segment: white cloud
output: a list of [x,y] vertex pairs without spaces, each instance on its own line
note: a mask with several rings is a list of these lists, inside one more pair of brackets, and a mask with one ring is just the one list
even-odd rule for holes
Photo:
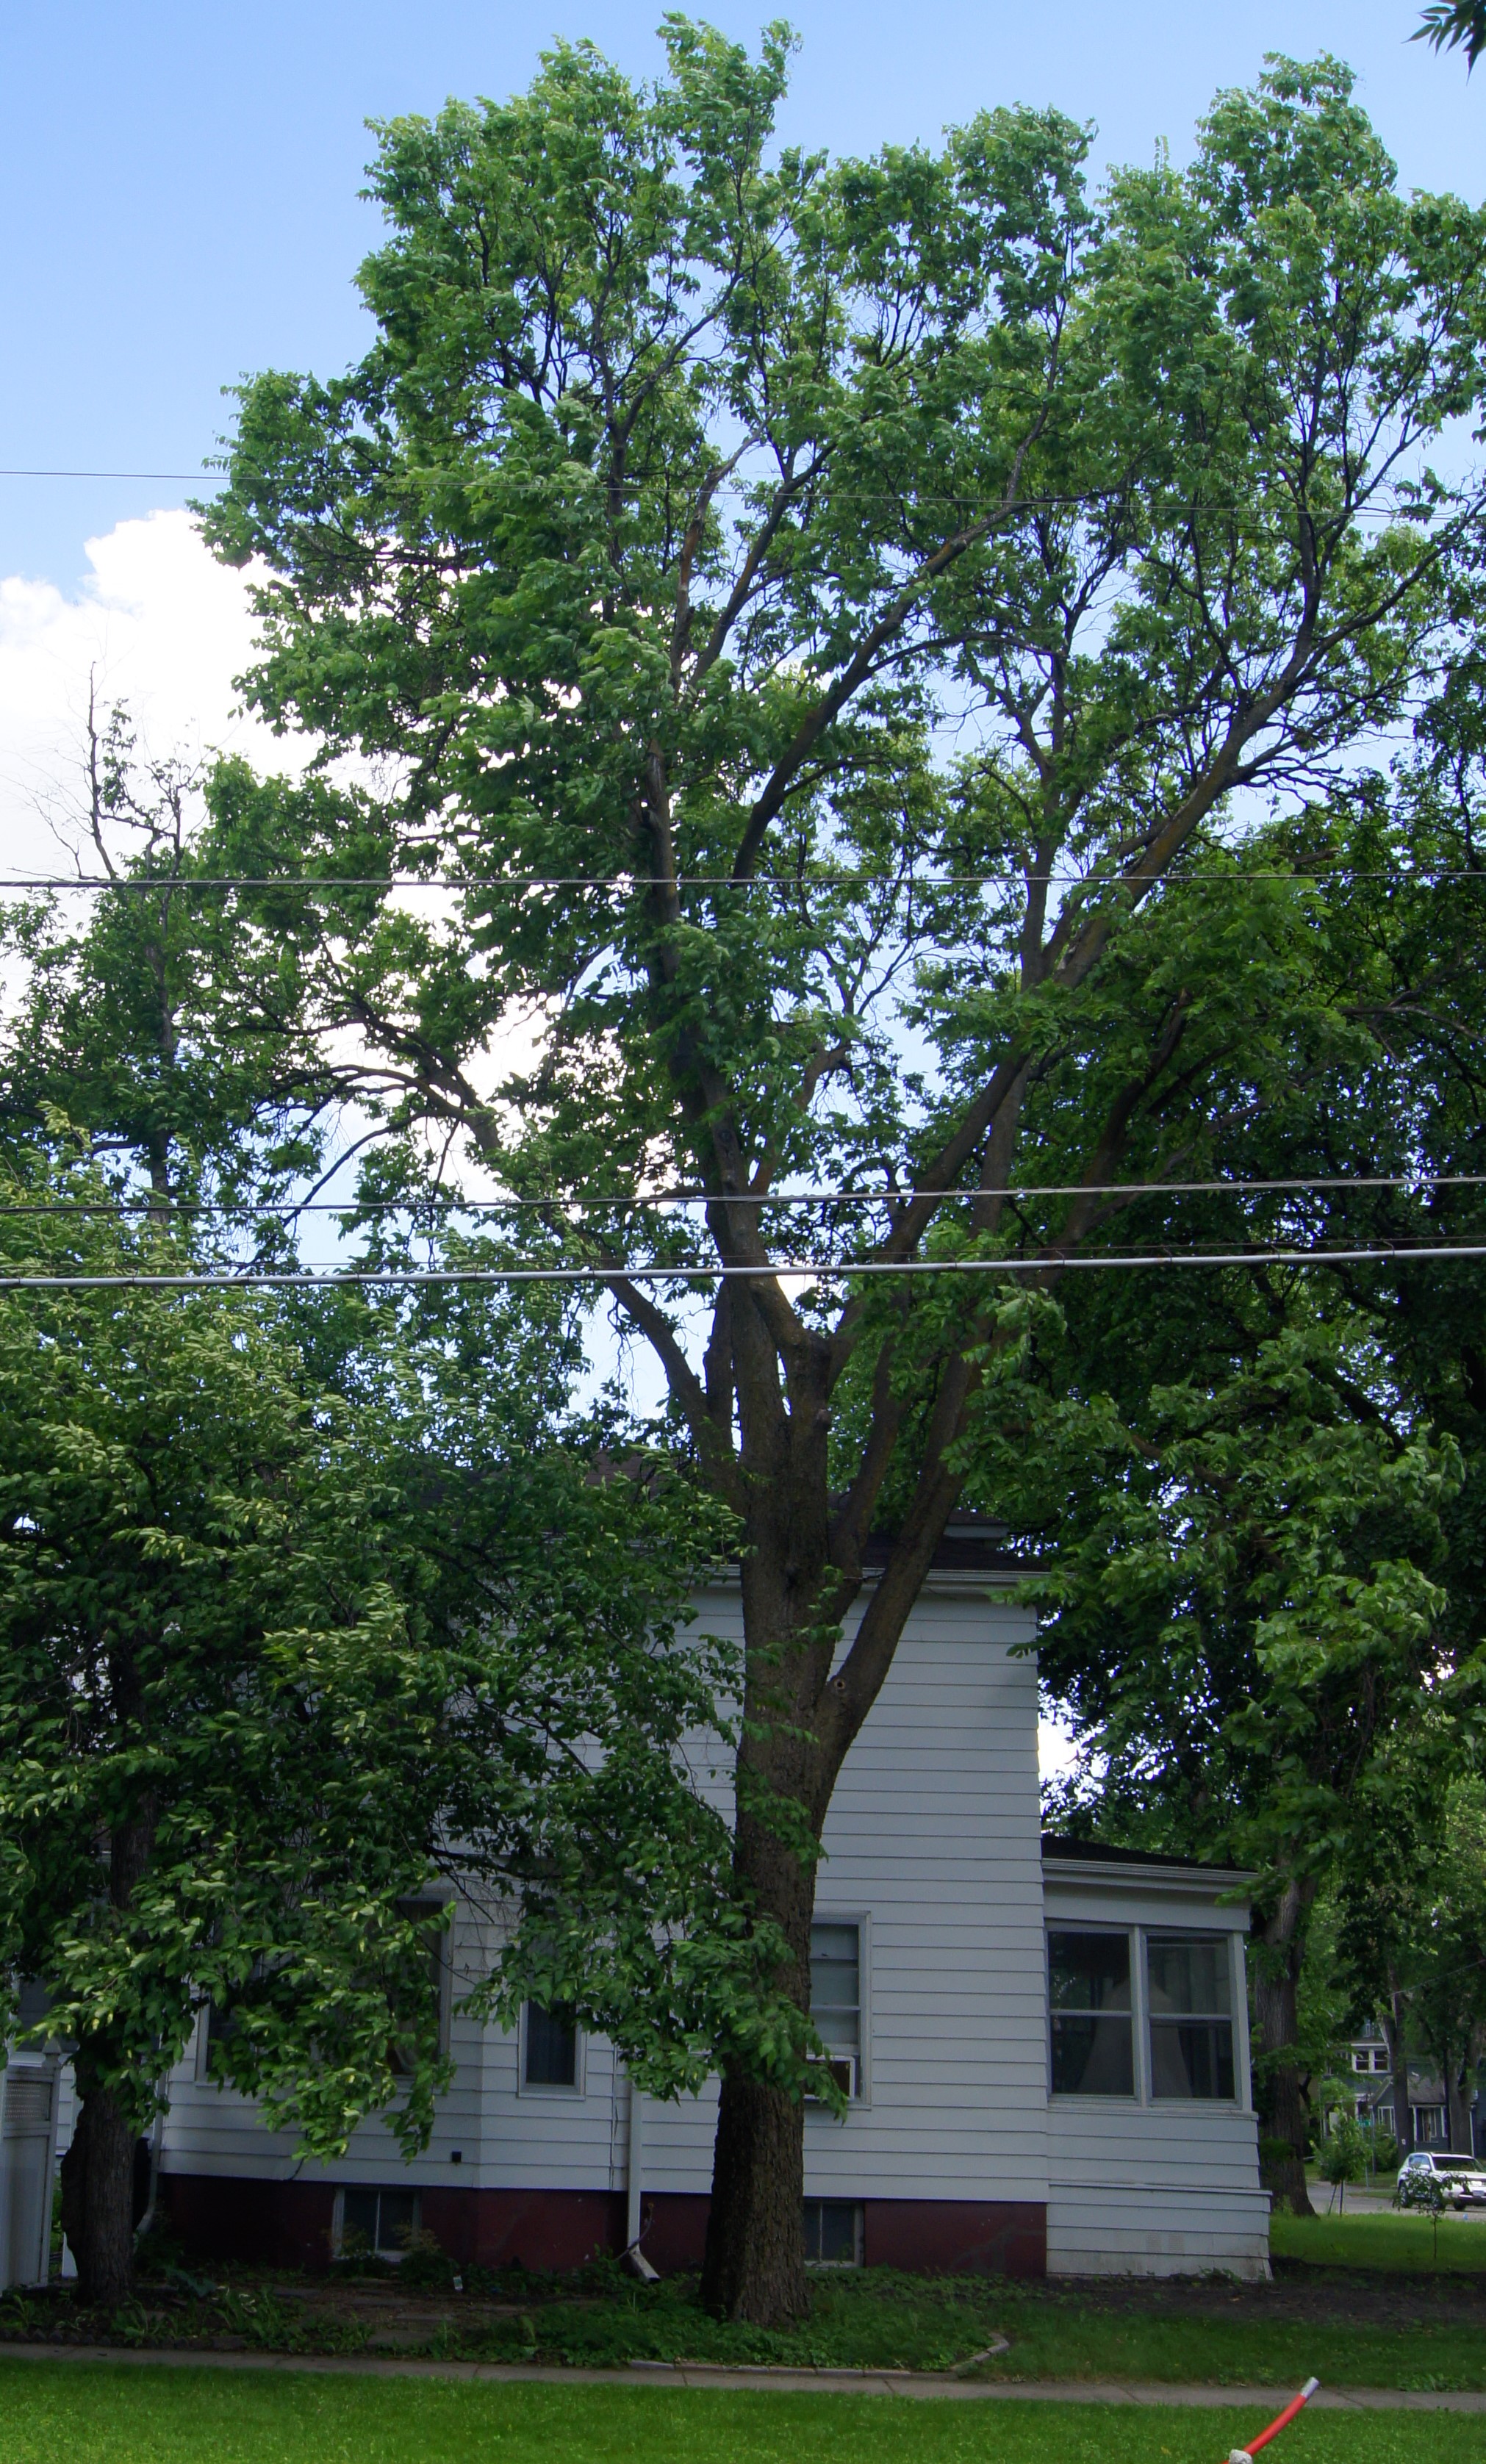
[[14,577],[0,580],[0,869],[53,870],[60,852],[55,831],[78,812],[78,766],[92,671],[102,702],[127,701],[144,745],[157,756],[219,748],[241,751],[262,767],[288,768],[287,748],[242,713],[233,679],[251,663],[254,636],[246,576],[215,562],[188,512],[166,511],[125,521],[85,545],[92,573],[75,597],[50,583]]

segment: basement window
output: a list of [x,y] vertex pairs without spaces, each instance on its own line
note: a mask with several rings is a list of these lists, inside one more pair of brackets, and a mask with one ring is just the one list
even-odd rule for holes
[[805,2255],[808,2266],[859,2266],[863,2265],[864,2211],[859,2202],[808,2198],[804,2203]]
[[344,2256],[368,2253],[395,2261],[404,2256],[420,2226],[419,2194],[414,2190],[347,2186],[341,2193],[336,2237],[338,2255]]

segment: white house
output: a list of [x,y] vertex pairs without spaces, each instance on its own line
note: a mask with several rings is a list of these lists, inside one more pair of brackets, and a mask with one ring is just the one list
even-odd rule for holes
[[[1013,2273],[1267,2272],[1268,2196],[1261,2189],[1248,2079],[1242,1876],[1040,1838],[1033,1617],[1006,1597],[1019,1570],[968,1524],[947,1535],[879,1700],[845,1765],[827,1826],[813,1947],[814,2013],[851,2092],[845,2120],[810,2105],[805,2125],[808,2247],[819,2259]],[[267,2133],[251,2103],[205,2078],[206,2029],[171,2079],[160,2193],[176,2230],[198,2250],[322,2265],[350,2228],[390,2253],[418,2223],[462,2261],[564,2266],[635,2239],[660,2269],[697,2263],[703,2243],[715,2112],[711,2094],[667,2106],[635,2096],[610,2048],[529,2009],[518,2032],[477,2028],[455,2008],[480,1959],[475,1921],[461,1909],[447,1942],[444,2004],[455,2072],[426,2154],[406,2165],[384,2126],[363,2127],[344,2161],[328,2167],[297,2161],[290,2138]],[[736,1587],[720,1586],[698,1602],[704,1628],[722,1632],[742,1615]]]

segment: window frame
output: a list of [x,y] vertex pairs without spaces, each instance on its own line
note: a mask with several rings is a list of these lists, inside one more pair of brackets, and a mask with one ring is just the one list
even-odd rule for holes
[[841,2271],[863,2268],[865,2261],[865,2206],[861,2199],[808,2195],[802,2203],[805,2219],[812,2209],[818,2211],[827,2207],[849,2208],[853,2211],[853,2255],[849,2258],[829,2259],[806,2255],[805,2264],[808,2269]]
[[[1141,2035],[1144,2075],[1142,2103],[1154,2109],[1188,2112],[1246,2110],[1249,2062],[1248,2031],[1241,2018],[1245,2003],[1245,1981],[1232,1948],[1238,1936],[1231,1929],[1194,1924],[1140,1925],[1140,2000],[1142,2017]],[[1225,2013],[1195,2013],[1191,2016],[1209,2025],[1224,2018],[1229,2028],[1234,2089],[1231,2097],[1157,2096],[1154,2087],[1155,2061],[1152,2030],[1157,2023],[1149,2009],[1148,1975],[1149,1946],[1153,1940],[1195,1939],[1224,1944],[1228,1972],[1229,2011]]]
[[517,2092],[520,2096],[575,2101],[586,2097],[587,2034],[580,2024],[574,2022],[574,2079],[571,2084],[528,2081],[526,2075],[528,2013],[533,2004],[529,1997],[522,2002],[517,2035]]
[[[857,2017],[858,2042],[855,2051],[855,2089],[849,2099],[850,2110],[871,2105],[871,1972],[872,1967],[871,1910],[851,1906],[840,1908],[817,1905],[812,1911],[811,1925],[854,1925],[857,1934]],[[806,2116],[839,2121],[821,2101],[807,2092],[804,2100]]]
[[[380,2201],[381,2196],[390,2191],[399,2196],[410,2190],[413,2202],[411,2233],[415,2233],[422,2230],[421,2202],[421,2185],[395,2186],[377,2181],[371,2184],[350,2183],[336,2185],[333,2200],[331,2240],[333,2256],[338,2260],[344,2256],[344,2204],[347,2191],[368,2191]],[[406,2246],[403,2250],[384,2249],[378,2241],[369,2254],[394,2267],[399,2266],[408,2254]]]
[[[1114,1920],[1105,1922],[1061,1917],[1044,1924],[1044,1999],[1046,2042],[1046,2074],[1048,2101],[1076,2109],[1091,2106],[1107,2106],[1124,2110],[1149,2102],[1142,2052],[1143,1960],[1141,1926]],[[1127,2017],[1131,2033],[1132,2089],[1127,2093],[1104,2093],[1053,2088],[1053,2010],[1051,1966],[1051,1938],[1055,1932],[1125,1939],[1129,1954],[1130,2006],[1128,2013],[1108,2014]]]
[[[1045,2074],[1049,2105],[1076,2110],[1083,2106],[1187,2114],[1253,2111],[1244,1933],[1235,1927],[1177,1919],[1154,1923],[1137,1919],[1100,1918],[1066,1913],[1054,1904],[1044,1919]],[[1052,2084],[1052,2007],[1050,1936],[1056,1932],[1127,1936],[1130,1945],[1134,2095],[1085,2095],[1077,2091],[1054,2091]],[[1234,2090],[1232,2098],[1157,2098],[1154,2093],[1146,1948],[1152,1938],[1201,1936],[1227,1944]]]

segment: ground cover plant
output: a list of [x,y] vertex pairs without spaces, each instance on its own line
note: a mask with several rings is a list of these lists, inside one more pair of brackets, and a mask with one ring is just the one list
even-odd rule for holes
[[[1248,2285],[1224,2277],[1023,2285],[997,2278],[913,2277],[884,2270],[815,2277],[810,2319],[785,2331],[719,2321],[702,2305],[695,2277],[642,2287],[607,2265],[560,2278],[470,2270],[457,2293],[450,2282],[413,2286],[358,2276],[349,2281],[199,2273],[174,2267],[114,2317],[105,2332],[137,2347],[195,2345],[302,2354],[418,2353],[446,2358],[623,2369],[632,2360],[947,2371],[1009,2383],[1051,2378],[1251,2385],[1319,2376],[1328,2385],[1486,2389],[1486,2283],[1282,2263],[1275,2283]],[[98,2339],[98,2321],[58,2293],[11,2297],[0,2303],[0,2337]],[[1006,2351],[985,2351],[1004,2336]]]
[[[856,2464],[869,2446],[876,2464],[1209,2464],[1259,2426],[1252,2407],[1209,2411],[1047,2404],[913,2404],[841,2395],[435,2383],[14,2362],[0,2364],[0,2450],[16,2464],[196,2464],[204,2453],[225,2464],[792,2464],[806,2451],[816,2464]],[[1472,2418],[1307,2414],[1289,2433],[1288,2464],[1479,2464],[1482,2425]]]

